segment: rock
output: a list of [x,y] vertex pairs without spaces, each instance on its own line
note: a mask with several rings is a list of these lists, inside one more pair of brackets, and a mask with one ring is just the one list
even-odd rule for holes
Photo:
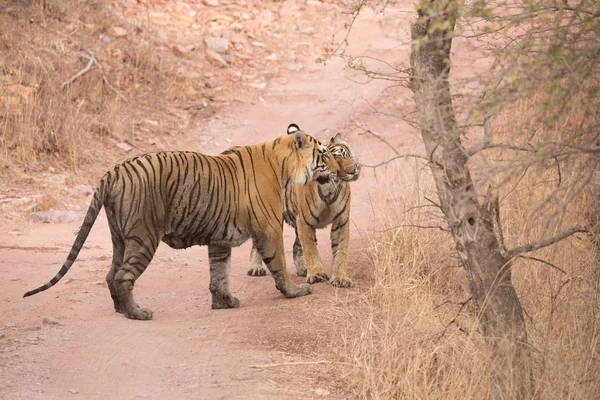
[[187,56],[185,55],[189,54],[190,50],[183,46],[175,44],[176,45],[171,45],[169,46],[172,51],[175,55],[182,56]]
[[118,143],[117,146],[126,152],[128,152],[132,150],[133,148],[132,146],[124,142],[120,142],[122,143]]
[[206,46],[206,49],[218,53],[226,53],[229,49],[229,41],[225,38],[205,36],[204,38],[204,42]]
[[267,87],[267,83],[265,79],[263,78],[256,81],[248,83],[248,86],[258,89],[264,89]]
[[56,325],[61,325],[56,319],[49,317],[44,317],[42,321],[43,324],[48,325],[53,325],[58,326]]
[[47,211],[39,211],[32,213],[29,217],[29,219],[35,222],[51,223],[54,224],[61,223],[65,223],[81,219],[77,212],[71,211],[62,211],[51,209]]
[[264,43],[257,41],[252,41],[251,44],[256,47],[262,47],[262,48],[266,47]]
[[321,388],[317,388],[315,391],[315,394],[318,396],[324,397],[329,395],[330,393],[330,391]]
[[217,86],[217,82],[216,81],[213,77],[209,77],[205,83],[205,87],[210,88],[215,88]]
[[157,127],[159,126],[159,122],[154,120],[146,119],[145,119],[141,121],[141,123],[155,127]]
[[72,388],[73,389],[69,389],[68,392],[74,394],[78,394],[78,391]]
[[108,32],[111,36],[118,38],[126,36],[128,32],[127,31],[127,30],[121,27],[111,27]]
[[36,326],[31,326],[26,328],[25,330],[30,331],[40,331],[42,329],[41,326],[35,325]]
[[4,333],[0,333],[0,339],[5,338],[5,334]]
[[211,63],[221,67],[227,67],[228,65],[224,58],[219,54],[215,52],[208,50],[206,50],[206,57]]
[[219,5],[219,1],[217,0],[203,0],[203,4],[207,6],[213,7],[217,7]]
[[6,328],[14,328],[15,326],[15,324],[14,323],[9,321],[10,322],[6,322],[5,325]]
[[273,53],[272,52],[269,56],[265,57],[265,60],[270,61],[276,61],[278,59],[277,54]]

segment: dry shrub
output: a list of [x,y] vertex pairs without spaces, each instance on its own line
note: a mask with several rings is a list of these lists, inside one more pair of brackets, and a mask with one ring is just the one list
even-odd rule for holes
[[489,364],[484,351],[483,338],[477,331],[478,325],[470,303],[464,307],[459,303],[467,297],[462,287],[464,277],[454,253],[454,246],[449,235],[439,229],[422,229],[403,225],[432,225],[431,217],[420,211],[422,205],[412,209],[406,204],[398,205],[399,213],[381,224],[386,231],[371,238],[368,251],[374,268],[372,272],[372,285],[358,296],[339,301],[341,333],[344,340],[343,354],[346,362],[355,366],[343,372],[353,391],[361,398],[377,399],[414,398],[448,399],[483,398],[488,392]]
[[[359,398],[378,399],[481,399],[489,396],[491,364],[487,346],[480,332],[476,311],[470,303],[463,308],[459,301],[469,295],[461,286],[465,284],[450,234],[438,230],[397,227],[404,225],[443,225],[439,214],[432,222],[432,216],[418,211],[422,205],[417,203],[412,213],[406,203],[398,205],[399,213],[380,226],[390,230],[372,237],[369,251],[374,265],[373,283],[356,298],[340,302],[344,361],[355,366],[343,368],[350,386]],[[529,342],[534,363],[535,399],[596,398],[600,392],[600,298],[598,244],[597,230],[592,230],[595,235],[577,234],[557,244],[526,255],[540,259],[520,258],[513,262],[513,280],[524,310]],[[532,162],[521,153],[494,150],[470,161],[471,171],[480,191],[486,191],[488,182],[498,189],[503,235],[508,249],[533,241],[554,236],[583,222],[597,227],[598,190],[579,190],[583,179],[589,175],[589,156],[576,156],[562,164],[560,172],[553,161],[540,157]],[[531,121],[537,98],[519,101],[495,122],[497,141],[514,144],[524,129],[514,121]],[[536,143],[587,142],[586,137],[576,138],[576,127],[581,127],[586,116],[571,113],[563,118],[558,118],[556,126],[537,130]],[[416,193],[406,201],[418,202],[423,195]]]

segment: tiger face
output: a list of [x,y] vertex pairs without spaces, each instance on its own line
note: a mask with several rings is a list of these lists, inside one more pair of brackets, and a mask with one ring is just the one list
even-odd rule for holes
[[355,181],[360,177],[361,165],[356,160],[353,152],[349,145],[342,140],[341,133],[339,133],[330,140],[327,146],[329,151],[337,165],[337,178],[343,181],[350,182]]
[[338,163],[333,160],[330,154],[328,146],[324,145],[320,142],[300,129],[297,124],[289,124],[287,131],[288,135],[293,136],[293,140],[298,151],[296,152],[294,161],[296,174],[293,184],[297,184],[302,185],[314,180],[321,182],[325,182],[338,173],[339,168]]

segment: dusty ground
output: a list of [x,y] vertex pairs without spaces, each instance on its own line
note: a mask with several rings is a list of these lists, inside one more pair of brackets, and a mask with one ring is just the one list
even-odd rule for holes
[[[152,322],[131,321],[114,312],[104,279],[111,256],[110,236],[103,212],[71,271],[60,283],[47,292],[23,300],[21,296],[27,290],[43,284],[56,273],[67,254],[90,198],[74,189],[75,197],[61,200],[76,217],[65,223],[45,224],[18,217],[13,211],[5,213],[0,231],[0,399],[118,398],[205,399],[343,398],[350,397],[322,361],[336,361],[335,298],[357,294],[356,289],[335,289],[324,283],[314,285],[313,295],[291,300],[283,299],[270,277],[256,278],[246,276],[249,242],[233,251],[231,290],[242,301],[239,310],[210,310],[207,249],[199,247],[178,252],[162,245],[150,267],[136,285],[136,301],[155,312]],[[283,66],[262,90],[251,91],[236,100],[234,88],[210,118],[199,119],[180,136],[167,138],[170,147],[216,154],[232,144],[258,143],[282,134],[291,121],[324,141],[340,130],[353,147],[362,163],[375,164],[393,155],[386,145],[364,132],[365,127],[388,138],[392,144],[408,152],[420,151],[413,131],[403,120],[376,112],[409,112],[410,95],[406,89],[388,89],[386,82],[367,82],[359,73],[344,69],[344,62],[336,58],[324,66],[313,63],[320,50],[312,47],[292,63],[277,60]],[[364,169],[362,178],[353,185],[352,241],[348,274],[360,283],[361,270],[369,268],[364,255],[368,235],[388,201],[402,194],[398,187],[413,177],[415,161],[398,161],[394,166],[378,170],[377,178],[372,169]],[[390,56],[406,66],[408,62],[407,31],[409,13],[396,12],[396,23],[367,11],[355,26],[349,41],[352,52],[377,57]],[[328,235],[324,230],[319,235],[320,250],[326,266],[331,264]],[[291,261],[292,232],[288,229],[285,234],[289,271],[294,270]],[[27,189],[15,185],[4,188],[5,199]],[[258,364],[309,363],[255,368]],[[64,184],[65,176],[50,181],[52,186]],[[68,177],[70,187],[78,183],[76,178]],[[329,10],[341,19],[341,13]]]

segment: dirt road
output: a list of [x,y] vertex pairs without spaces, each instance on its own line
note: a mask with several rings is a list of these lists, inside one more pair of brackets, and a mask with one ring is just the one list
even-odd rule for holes
[[[80,221],[53,225],[22,222],[2,226],[0,246],[0,399],[57,399],[72,398],[99,399],[213,399],[348,398],[325,364],[255,368],[262,364],[334,360],[337,339],[334,334],[336,296],[353,295],[357,289],[336,289],[323,283],[313,285],[313,295],[288,301],[276,289],[270,276],[259,278],[246,276],[249,243],[233,250],[231,290],[242,301],[240,309],[210,310],[208,259],[206,247],[175,251],[162,244],[150,267],[136,284],[136,298],[140,305],[155,311],[151,322],[132,321],[115,312],[104,280],[111,258],[110,237],[105,217],[102,213],[70,273],[57,285],[44,293],[22,300],[22,293],[44,283],[55,274],[67,255]],[[361,130],[365,125],[416,152],[410,127],[397,118],[374,115],[372,105],[394,100],[398,108],[409,99],[407,92],[386,93],[387,82],[374,82],[366,86],[358,73],[345,71],[343,61],[333,59],[326,67],[313,66],[300,72],[289,72],[284,83],[272,81],[266,94],[223,110],[203,126],[200,132],[191,132],[179,141],[187,150],[204,150],[197,138],[199,133],[228,138],[234,144],[257,143],[285,133],[286,126],[293,121],[312,134],[324,140],[341,130],[363,163],[376,163],[393,154],[386,145]],[[398,195],[399,175],[409,180],[410,165],[399,163],[398,171],[388,167],[375,180],[372,170],[365,169],[360,180],[353,185],[352,236],[349,272],[351,278],[366,266],[360,262],[367,232],[376,226],[378,212],[390,198]],[[380,24],[368,14],[354,26],[354,51],[376,56],[398,51],[406,37],[391,38],[382,33]],[[331,263],[328,232],[319,232],[319,247],[326,267]],[[286,228],[285,238],[289,271],[294,270],[291,261],[292,231]],[[209,153],[215,154],[230,146],[224,139],[213,143]]]

